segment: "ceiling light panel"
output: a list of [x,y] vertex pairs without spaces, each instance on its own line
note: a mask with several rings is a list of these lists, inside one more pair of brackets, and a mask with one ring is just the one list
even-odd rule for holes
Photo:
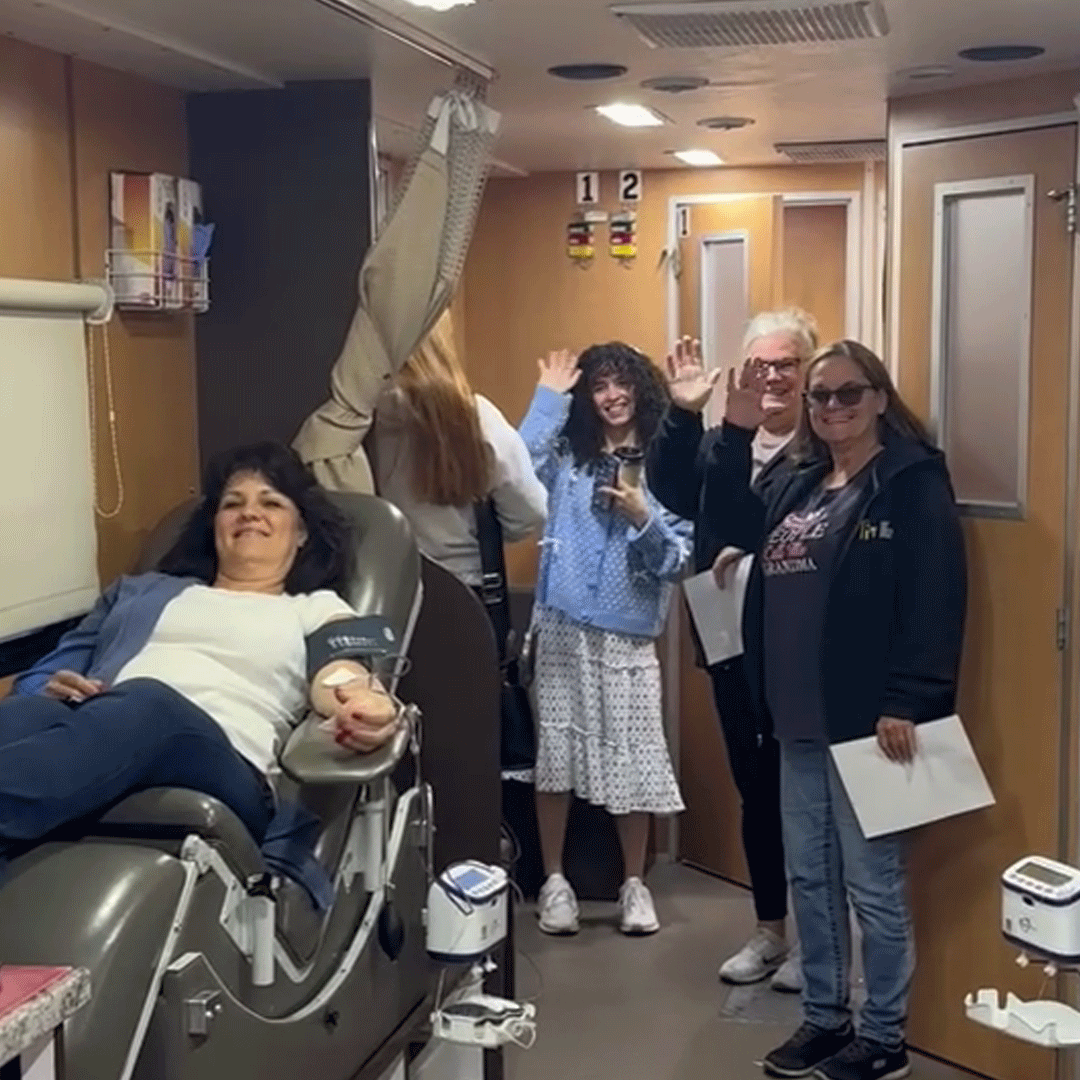
[[724,164],[723,160],[712,150],[702,149],[692,149],[673,152],[673,156],[687,165],[698,167],[720,166]]
[[664,117],[652,109],[641,105],[629,103],[615,103],[607,105],[596,106],[595,111],[609,120],[621,126],[642,128],[662,126],[666,122]]
[[406,2],[414,6],[440,12],[445,12],[455,7],[474,4],[475,0],[406,0]]

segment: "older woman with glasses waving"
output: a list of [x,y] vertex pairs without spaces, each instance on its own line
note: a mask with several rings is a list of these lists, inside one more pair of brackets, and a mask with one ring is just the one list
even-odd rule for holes
[[[649,487],[668,510],[694,522],[694,564],[697,572],[712,568],[716,574],[747,554],[734,547],[723,520],[710,520],[701,513],[704,482],[714,456],[742,455],[734,469],[739,478],[749,473],[752,490],[760,496],[785,469],[786,452],[799,422],[804,366],[817,348],[817,328],[812,317],[798,308],[757,313],[745,328],[742,357],[762,370],[764,419],[749,441],[721,426],[705,430],[702,416],[722,369],[706,370],[698,343],[685,339],[678,342],[667,364],[671,405],[648,454]],[[798,950],[790,947],[787,933],[788,893],[781,827],[779,747],[763,715],[757,711],[745,676],[744,657],[740,654],[710,665],[695,641],[698,664],[708,670],[731,773],[741,801],[741,832],[758,926],[749,940],[720,966],[719,977],[726,983],[751,984],[770,978],[773,989],[797,994],[803,987]]]
[[[829,744],[875,736],[888,759],[901,764],[918,753],[918,723],[953,714],[966,606],[966,561],[958,515],[944,457],[898,394],[882,362],[861,344],[845,340],[818,351],[808,364],[802,416],[785,471],[760,496],[751,491],[747,455],[737,453],[737,442],[749,443],[764,418],[765,372],[752,363],[729,375],[724,448],[712,460],[703,495],[703,514],[724,524],[735,545],[756,554],[748,585],[743,625],[747,675],[760,708],[769,712],[781,750],[781,798],[785,848],[802,951],[805,1024],[764,1060],[767,1074],[782,1077],[818,1076],[827,1080],[898,1080],[910,1072],[903,1035],[914,955],[902,836],[865,839],[832,761]],[[851,1014],[849,902],[860,922],[868,997],[856,1036]]]

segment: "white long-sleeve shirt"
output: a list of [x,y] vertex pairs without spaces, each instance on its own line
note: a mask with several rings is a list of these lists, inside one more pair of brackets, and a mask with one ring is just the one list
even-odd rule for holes
[[[471,586],[480,585],[482,574],[474,511],[471,505],[462,507],[438,506],[416,498],[412,482],[412,449],[405,420],[403,396],[397,391],[389,391],[378,402],[374,429],[376,474],[379,494],[400,508],[410,522],[420,551]],[[491,495],[507,543],[525,539],[543,527],[547,510],[547,492],[533,471],[530,456],[520,435],[508,422],[496,406],[479,394],[475,398],[482,437],[493,452],[493,486]]]
[[755,481],[764,467],[769,464],[792,439],[794,435],[794,430],[785,434],[777,436],[771,434],[763,427],[759,427],[756,432],[752,444],[752,470],[751,481]]

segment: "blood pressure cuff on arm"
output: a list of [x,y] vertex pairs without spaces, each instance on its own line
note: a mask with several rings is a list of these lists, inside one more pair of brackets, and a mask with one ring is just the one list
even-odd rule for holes
[[323,667],[336,660],[353,660],[364,663],[375,657],[397,655],[399,651],[399,641],[396,633],[388,621],[380,616],[357,616],[332,621],[323,625],[306,638],[308,680],[312,680]]

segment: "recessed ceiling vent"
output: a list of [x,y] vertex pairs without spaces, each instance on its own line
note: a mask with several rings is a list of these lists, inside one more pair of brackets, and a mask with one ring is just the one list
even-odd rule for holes
[[576,63],[570,64],[558,65],[548,68],[548,73],[556,77],[574,81],[596,81],[621,77],[627,73],[627,66],[609,63]]
[[708,86],[710,80],[701,76],[661,76],[648,79],[642,82],[643,88],[665,93],[676,94],[695,91]]
[[800,164],[870,161],[885,161],[887,145],[886,140],[849,140],[851,141],[776,143],[774,149],[779,153]]
[[701,119],[697,121],[698,126],[713,130],[735,130],[754,124],[754,119],[746,117],[726,116],[715,116]]
[[889,26],[880,0],[697,0],[689,2],[617,4],[610,7],[610,12],[629,23],[650,46],[666,48],[740,48],[773,45],[813,44],[882,37],[888,33]]

